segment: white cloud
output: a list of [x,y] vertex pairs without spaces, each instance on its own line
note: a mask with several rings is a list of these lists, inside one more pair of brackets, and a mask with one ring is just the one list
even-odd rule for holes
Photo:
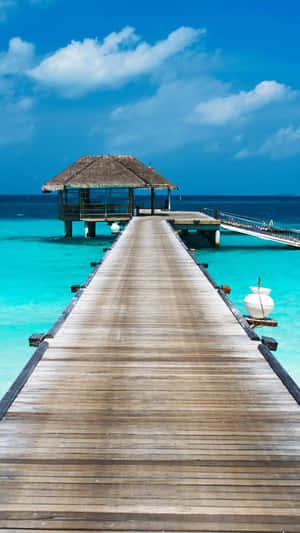
[[34,59],[34,46],[18,37],[10,39],[8,51],[0,53],[0,106],[1,110],[0,133],[0,145],[12,144],[28,141],[32,136],[34,130],[35,118],[32,110],[36,101],[27,93],[26,80],[22,77],[28,68],[32,66]]
[[40,65],[32,69],[29,74],[35,80],[43,85],[57,89],[64,95],[70,97],[79,96],[94,89],[122,85],[131,79],[146,73],[150,73],[167,59],[181,51],[196,41],[205,30],[182,27],[171,33],[166,39],[156,43],[152,46],[140,40],[133,27],[125,27],[122,31],[109,34],[101,43],[96,39],[85,39],[81,42],[73,41],[67,46],[58,50],[42,61]]
[[254,156],[258,155],[261,156],[266,155],[273,159],[283,159],[291,157],[300,154],[300,127],[297,128],[292,126],[288,126],[290,127],[281,128],[276,132],[272,135],[267,138],[258,149],[252,151],[248,151],[248,156]]
[[15,0],[0,0],[0,22],[2,22],[6,21],[7,17],[7,10],[11,7],[12,7],[16,4]]
[[244,138],[244,134],[242,133],[240,134],[238,134],[234,136],[233,141],[233,142],[238,143],[242,142]]
[[239,152],[235,154],[234,159],[244,159],[248,158],[251,154],[247,148],[245,148],[239,151]]
[[287,127],[281,128],[267,138],[260,146],[252,149],[245,148],[238,152],[234,157],[236,159],[244,159],[256,156],[268,156],[272,159],[285,159],[300,154],[300,125],[298,128],[291,126]]
[[19,37],[14,37],[9,42],[9,47],[7,52],[0,53],[0,75],[15,74],[24,74],[25,71],[32,66],[34,59],[34,45],[23,40]]
[[[15,7],[17,8],[20,4],[22,0],[0,0],[0,23],[5,22],[7,19],[8,12],[10,8]],[[44,7],[51,3],[53,1],[51,0],[28,0],[29,5],[36,6]]]
[[151,97],[142,99],[133,104],[115,108],[104,126],[103,119],[98,119],[97,123],[101,123],[101,128],[97,125],[92,132],[93,135],[105,131],[106,139],[106,150],[117,152],[126,152],[132,150],[142,155],[150,151],[155,152],[162,152],[170,150],[188,143],[194,142],[206,145],[205,149],[211,151],[216,145],[214,131],[207,126],[203,127],[188,120],[189,116],[200,98],[207,99],[208,95],[221,93],[225,90],[222,83],[207,76],[199,76],[198,78],[175,80],[162,84]]
[[0,145],[14,144],[28,142],[32,137],[35,126],[35,119],[32,113],[32,108],[34,105],[34,101],[32,98],[22,97],[16,97],[11,95],[7,95],[0,98],[1,115],[0,130]]
[[289,87],[275,81],[263,81],[256,86],[252,91],[242,91],[239,93],[211,99],[205,102],[201,102],[195,109],[196,116],[201,122],[218,126],[248,115],[252,112],[256,111],[272,103],[278,102],[289,99],[294,94]]
[[300,154],[300,127],[296,128],[290,126],[288,127],[279,129],[276,133],[271,136],[264,142],[260,148],[257,153],[260,155],[269,155],[273,159],[281,159],[286,158]]

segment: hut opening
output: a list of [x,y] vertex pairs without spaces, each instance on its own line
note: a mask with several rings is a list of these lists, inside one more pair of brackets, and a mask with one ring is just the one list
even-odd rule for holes
[[138,208],[142,207],[140,198],[135,201],[134,191],[147,190],[151,192],[150,198],[151,214],[155,214],[156,203],[155,190],[166,190],[168,194],[162,207],[171,210],[171,191],[179,188],[151,167],[148,167],[131,155],[121,156],[102,155],[104,156],[84,156],[42,186],[42,193],[58,192],[59,202],[59,218],[65,222],[65,236],[72,236],[72,221],[85,221],[85,236],[95,236],[95,222],[100,221],[106,221],[110,223],[116,221],[125,223],[137,212]]

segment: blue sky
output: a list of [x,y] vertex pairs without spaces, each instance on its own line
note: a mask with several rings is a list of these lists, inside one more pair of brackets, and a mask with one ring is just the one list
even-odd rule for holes
[[82,155],[131,153],[178,184],[185,194],[300,194],[300,93],[299,44],[300,4],[294,1],[177,1],[126,2],[118,0],[109,4],[94,0],[79,1],[57,0],[0,0],[0,145],[2,193],[39,193],[42,184]]

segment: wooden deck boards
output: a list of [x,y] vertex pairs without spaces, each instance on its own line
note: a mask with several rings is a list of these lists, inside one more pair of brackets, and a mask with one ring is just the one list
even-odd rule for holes
[[0,424],[0,533],[12,530],[16,532],[85,531],[121,531],[300,532],[300,412],[299,407],[257,349],[257,342],[251,341],[220,297],[182,246],[166,222],[157,217],[132,220],[55,337],[34,372]]

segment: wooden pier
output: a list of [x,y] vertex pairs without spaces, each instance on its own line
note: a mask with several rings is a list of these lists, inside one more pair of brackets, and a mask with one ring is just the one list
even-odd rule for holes
[[[201,212],[165,210],[155,209],[155,215],[163,218],[169,222],[176,230],[180,232],[182,236],[188,233],[193,234],[197,233],[199,237],[202,236],[212,246],[218,248],[220,247],[220,235],[221,221],[213,217]],[[151,215],[151,210],[149,209],[140,209],[140,215]],[[197,243],[197,247],[202,248],[201,241]]]
[[[184,247],[167,221],[159,217],[139,217],[131,220],[86,287],[80,291],[69,309],[50,333],[53,337],[42,343],[37,354],[0,405],[4,415],[0,425],[0,532],[30,533],[111,531],[234,532],[300,532],[300,410],[296,400],[299,390],[280,369],[266,348],[261,350],[254,334],[242,327],[215,284],[211,282]],[[270,365],[281,375],[281,380]]]

